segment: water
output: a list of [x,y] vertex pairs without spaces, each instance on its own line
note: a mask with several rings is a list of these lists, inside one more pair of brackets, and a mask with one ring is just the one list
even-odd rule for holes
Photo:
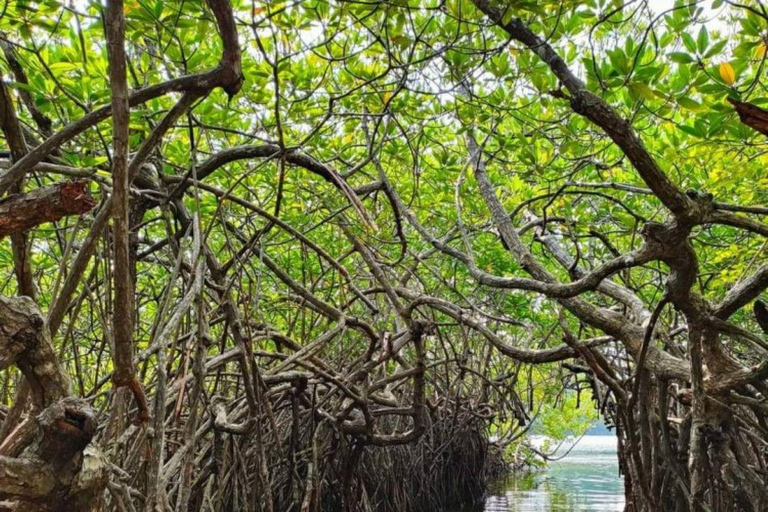
[[[486,499],[484,507],[485,512],[620,512],[624,510],[623,481],[618,473],[618,463],[615,436],[586,436],[560,461],[552,462],[542,471],[510,479],[497,485]],[[564,454],[567,448],[563,447],[557,453]],[[533,443],[542,443],[541,438]]]

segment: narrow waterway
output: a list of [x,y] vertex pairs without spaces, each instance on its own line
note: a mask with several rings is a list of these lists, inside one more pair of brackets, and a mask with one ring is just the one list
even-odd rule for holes
[[[615,436],[586,436],[579,441],[563,459],[551,463],[541,471],[509,479],[496,485],[484,502],[484,511],[489,512],[619,512],[624,509],[623,481],[618,472],[618,462]],[[560,447],[559,454],[565,453],[569,447]]]

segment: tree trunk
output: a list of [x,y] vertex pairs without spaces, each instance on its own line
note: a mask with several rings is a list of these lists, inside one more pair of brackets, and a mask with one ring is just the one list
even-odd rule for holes
[[87,402],[69,396],[69,379],[57,361],[43,317],[32,300],[27,297],[8,298],[0,297],[0,350],[0,371],[15,363],[29,382],[34,409],[38,414],[23,421],[0,445],[0,499],[15,501],[17,510],[36,510],[55,512],[89,511],[106,485],[108,466],[96,446],[89,445],[96,428],[94,413]]

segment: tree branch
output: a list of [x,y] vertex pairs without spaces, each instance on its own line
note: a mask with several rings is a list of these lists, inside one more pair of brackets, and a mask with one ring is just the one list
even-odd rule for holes
[[26,194],[18,194],[6,197],[0,203],[0,238],[15,233],[21,233],[44,223],[56,221],[66,216],[83,214],[89,211],[96,203],[87,191],[87,181],[68,181],[37,189]]
[[472,0],[476,7],[484,13],[497,25],[506,31],[514,40],[519,41],[543,60],[571,94],[570,101],[572,109],[597,125],[619,146],[638,172],[643,180],[668,209],[677,216],[687,216],[692,209],[690,201],[672,182],[659,167],[631,126],[629,122],[621,117],[601,98],[587,90],[583,82],[573,74],[565,62],[548,43],[539,37],[520,19],[509,15],[509,7],[498,6],[493,0]]
[[764,135],[768,136],[768,111],[749,103],[736,100],[732,98],[728,98],[728,100],[734,107],[742,123],[763,134]]
[[[225,48],[220,64],[215,69],[202,73],[184,76],[138,90],[129,95],[129,105],[132,107],[172,92],[196,92],[201,95],[221,86],[229,94],[239,91],[243,79],[239,58],[233,58],[234,53],[239,52],[233,15],[228,0],[209,0],[208,4],[213,10]],[[5,194],[13,184],[57,148],[91,127],[106,119],[112,115],[112,105],[106,105],[85,115],[48,138],[19,160],[0,176],[0,195]]]

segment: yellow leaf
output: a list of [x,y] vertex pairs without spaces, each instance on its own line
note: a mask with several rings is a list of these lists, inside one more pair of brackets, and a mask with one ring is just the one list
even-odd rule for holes
[[735,72],[732,66],[728,63],[721,63],[719,67],[719,72],[720,76],[724,82],[728,85],[733,85],[736,79]]
[[766,52],[766,43],[764,42],[760,42],[759,44],[755,46],[754,52],[753,54],[756,59],[761,59],[765,56]]

